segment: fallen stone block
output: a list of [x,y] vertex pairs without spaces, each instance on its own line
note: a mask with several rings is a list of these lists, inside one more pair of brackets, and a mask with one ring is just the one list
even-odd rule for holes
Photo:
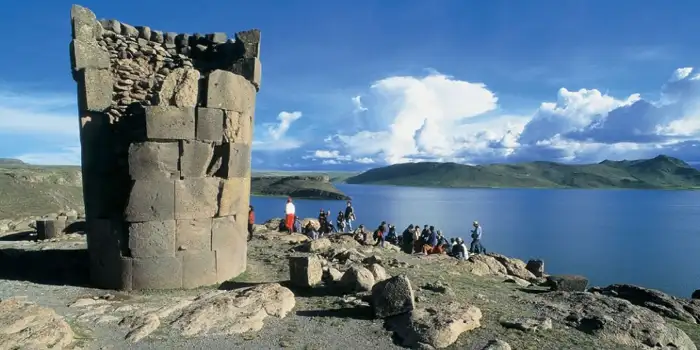
[[372,287],[372,304],[376,318],[384,318],[398,315],[412,311],[415,306],[415,299],[413,290],[410,282],[407,276],[402,274],[383,281],[379,282]]
[[54,219],[52,220],[36,220],[37,239],[42,240],[57,238],[61,237],[65,235],[66,223],[66,219]]
[[290,280],[291,284],[300,287],[312,287],[321,283],[323,275],[321,260],[315,256],[306,256],[302,257],[289,257]]
[[587,287],[589,282],[587,278],[583,276],[577,275],[553,275],[548,277],[547,278],[547,283],[551,288],[551,290],[556,291],[581,292],[585,291]]
[[415,309],[408,314],[404,314],[387,319],[389,327],[402,341],[404,346],[415,347],[445,348],[453,344],[462,333],[481,327],[480,321],[483,316],[480,309],[471,305],[462,305],[455,302],[436,308]]
[[355,291],[360,292],[367,291],[371,291],[375,283],[374,277],[371,271],[361,266],[353,265],[344,273],[340,283],[347,291],[351,292]]

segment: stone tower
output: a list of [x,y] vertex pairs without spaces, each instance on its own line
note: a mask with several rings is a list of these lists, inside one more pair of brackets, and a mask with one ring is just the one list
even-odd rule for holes
[[71,10],[72,34],[70,49],[73,79],[77,81],[84,195],[88,232],[91,278],[95,286],[113,289],[154,289],[193,288],[222,282],[237,276],[245,270],[247,256],[246,228],[250,189],[251,146],[256,96],[260,86],[261,66],[259,59],[260,32],[256,30],[238,32],[232,40],[223,33],[191,35],[157,31],[144,26],[133,26],[113,20],[98,20],[89,9],[74,4]]

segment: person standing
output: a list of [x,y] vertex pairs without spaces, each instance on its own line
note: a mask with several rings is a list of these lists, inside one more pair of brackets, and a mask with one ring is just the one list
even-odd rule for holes
[[290,234],[293,232],[294,223],[295,219],[295,206],[292,201],[292,197],[288,197],[287,202],[285,208],[285,225]]
[[252,240],[252,234],[253,236],[255,218],[254,207],[251,205],[249,205],[248,227],[248,241]]
[[345,217],[345,228],[348,232],[352,232],[352,222],[356,219],[354,211],[354,209],[351,202],[349,201],[348,201],[346,206],[344,215]]
[[486,252],[485,249],[481,243],[482,233],[482,228],[478,221],[474,221],[473,224],[474,229],[471,232],[472,241],[470,245],[470,252],[477,254],[481,253],[483,254]]

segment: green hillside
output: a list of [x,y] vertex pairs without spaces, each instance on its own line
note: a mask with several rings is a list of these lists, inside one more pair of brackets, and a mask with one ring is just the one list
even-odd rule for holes
[[676,158],[661,155],[651,159],[624,161],[605,161],[595,164],[574,165],[551,162],[533,162],[514,164],[495,164],[474,166],[452,163],[441,163],[431,162],[399,164],[373,169],[347,179],[348,184],[374,184],[429,187],[472,188],[626,188],[649,189],[683,189],[700,188],[700,171]]

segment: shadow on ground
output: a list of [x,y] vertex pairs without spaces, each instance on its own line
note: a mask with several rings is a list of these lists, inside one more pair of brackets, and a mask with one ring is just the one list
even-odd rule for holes
[[296,316],[313,317],[324,317],[345,318],[349,318],[361,320],[373,320],[374,318],[373,312],[371,307],[356,307],[350,307],[334,309],[314,310],[305,310],[297,311]]
[[89,286],[89,256],[87,250],[69,250],[61,249],[39,250],[27,250],[8,248],[0,250],[0,280],[7,280],[26,281],[40,284],[55,285]]
[[21,241],[36,240],[37,236],[35,231],[21,231],[23,232],[18,232],[5,235],[0,237],[0,241]]

